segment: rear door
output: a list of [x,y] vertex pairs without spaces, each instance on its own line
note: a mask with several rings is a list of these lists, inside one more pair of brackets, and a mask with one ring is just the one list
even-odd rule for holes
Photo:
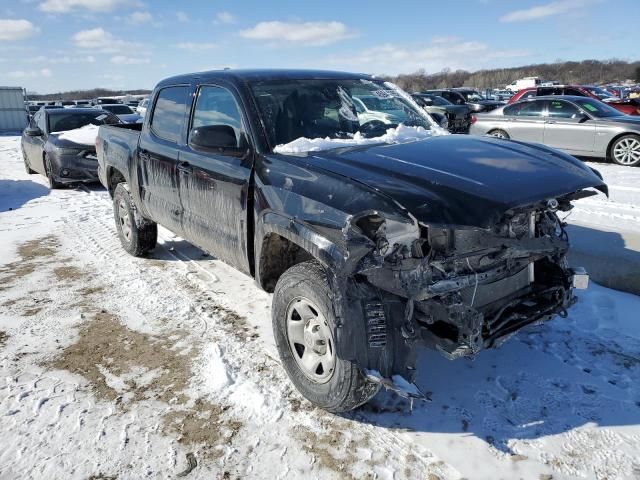
[[532,100],[527,102],[517,103],[504,108],[504,112],[507,122],[507,132],[512,139],[536,143],[542,143],[543,141],[546,110],[546,100]]
[[593,152],[595,140],[596,122],[586,116],[577,106],[564,100],[549,100],[548,115],[545,125],[544,136],[544,141],[545,145],[564,150],[575,154]]
[[197,87],[187,143],[182,150],[178,167],[180,178],[180,197],[184,210],[183,227],[186,238],[243,272],[250,274],[251,245],[247,240],[249,236],[247,223],[250,193],[250,181],[253,164],[253,157],[247,132],[247,120],[243,114],[241,99],[231,85],[208,84]]
[[138,151],[139,156],[138,171],[141,198],[145,208],[152,219],[176,233],[182,234],[182,208],[180,202],[178,182],[178,159],[180,145],[184,143],[185,127],[187,116],[187,105],[190,101],[190,89],[188,85],[177,85],[162,88],[157,94],[150,120],[141,133]]

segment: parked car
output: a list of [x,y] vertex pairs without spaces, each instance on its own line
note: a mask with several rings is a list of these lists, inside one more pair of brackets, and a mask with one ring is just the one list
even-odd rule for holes
[[60,134],[83,127],[90,124],[96,125],[121,123],[119,119],[111,113],[99,109],[51,108],[43,107],[35,113],[27,127],[23,132],[21,140],[21,148],[26,170],[28,174],[39,173],[46,176],[52,189],[58,188],[65,184],[97,180],[97,164],[94,145],[80,144],[60,137]]
[[540,87],[532,89],[527,89],[520,91],[509,100],[509,104],[525,99],[538,96],[559,95],[584,96],[597,99],[602,101],[607,97],[607,103],[624,114],[631,115],[640,115],[640,104],[633,100],[628,99],[610,98],[606,96],[607,92],[597,87],[589,87],[573,85],[567,86],[560,85],[551,87]]
[[517,80],[506,86],[504,89],[514,93],[520,90],[527,88],[535,87],[541,84],[541,81],[539,77],[525,77],[525,78]]
[[[443,128],[447,128],[452,133],[468,133],[471,122],[471,111],[468,105],[454,105],[450,102],[442,97],[426,94],[417,93],[412,95],[415,101],[430,114],[433,116],[437,115],[436,120]],[[439,117],[445,118],[446,123],[439,121]]]
[[125,123],[137,123],[141,121],[143,117],[137,113],[130,107],[126,105],[122,104],[103,104],[99,107],[110,112],[114,114],[121,120]]
[[123,102],[119,99],[108,97],[97,97],[94,101],[93,103],[98,106],[100,106],[104,104],[122,104]]
[[501,138],[538,143],[562,150],[573,155],[588,157],[606,158],[620,165],[633,166],[640,164],[640,118],[627,115],[598,100],[582,96],[548,96],[530,98],[505,107],[485,115],[481,114],[476,115],[470,130],[472,135],[489,135]]
[[[587,279],[585,272],[570,269],[565,259],[569,243],[556,211],[570,209],[572,199],[592,194],[591,188],[608,191],[600,175],[569,155],[544,147],[505,143],[496,139],[458,135],[428,136],[433,121],[401,89],[372,76],[335,72],[284,70],[226,70],[176,76],[159,82],[151,96],[152,112],[141,124],[101,126],[96,144],[100,179],[113,198],[116,227],[124,250],[140,257],[155,247],[159,223],[253,278],[273,295],[272,318],[276,343],[285,370],[298,390],[313,404],[333,412],[351,410],[371,398],[382,385],[414,398],[422,395],[413,382],[417,348],[425,344],[451,358],[473,356],[484,348],[495,347],[521,327],[562,314],[574,303],[573,286]],[[391,100],[402,115],[399,126],[376,120],[360,124],[352,98],[372,95]],[[394,126],[396,134],[410,130],[403,143],[390,143]]]
[[444,98],[455,105],[468,105],[472,112],[483,112],[490,111],[506,104],[502,101],[492,100],[485,99],[478,91],[471,89],[462,88],[458,89],[428,90],[422,93],[439,96]]
[[146,111],[149,103],[149,99],[145,97],[136,108],[136,112],[143,117],[146,115]]

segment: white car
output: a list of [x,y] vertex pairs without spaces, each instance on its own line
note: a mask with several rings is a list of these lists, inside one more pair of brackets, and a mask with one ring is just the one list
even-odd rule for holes
[[136,112],[143,117],[145,116],[149,103],[149,99],[145,97],[136,108]]

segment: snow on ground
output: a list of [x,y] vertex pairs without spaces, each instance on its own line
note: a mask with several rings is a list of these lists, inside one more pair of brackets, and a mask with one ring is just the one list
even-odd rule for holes
[[588,162],[590,167],[594,168],[601,173],[605,181],[609,186],[609,198],[602,194],[578,201],[568,220],[571,223],[590,225],[597,227],[613,227],[618,230],[636,233],[640,233],[640,168],[628,167],[623,167],[613,164],[601,162]]
[[[640,356],[639,297],[591,285],[568,317],[525,329],[499,349],[484,352],[474,361],[449,361],[428,350],[420,356],[418,385],[433,401],[410,403],[383,391],[369,405],[348,415],[335,416],[312,407],[295,392],[278,362],[270,327],[270,295],[258,290],[252,281],[161,228],[159,245],[148,259],[135,259],[124,253],[117,240],[109,197],[100,187],[48,191],[43,177],[24,173],[17,137],[0,137],[0,379],[0,478],[186,478],[287,478],[570,479],[631,479],[640,476]],[[580,214],[586,201],[594,213],[583,214],[614,227],[618,221],[609,203],[640,204],[622,187],[610,200],[583,199],[572,215]],[[636,170],[597,164],[612,186],[631,187]]]

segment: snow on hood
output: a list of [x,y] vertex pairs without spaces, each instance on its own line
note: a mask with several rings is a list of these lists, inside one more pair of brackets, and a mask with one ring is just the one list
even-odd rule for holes
[[322,151],[336,148],[367,145],[383,143],[403,143],[421,140],[434,136],[445,135],[449,133],[442,128],[433,126],[428,130],[419,126],[406,126],[401,124],[394,128],[388,129],[384,135],[372,138],[363,137],[359,131],[351,138],[347,139],[317,138],[311,139],[302,137],[285,144],[277,145],[274,149],[275,153],[289,154]]
[[52,132],[58,135],[58,138],[62,140],[67,140],[78,144],[94,146],[98,135],[99,126],[91,124],[89,124],[80,128],[61,132]]

